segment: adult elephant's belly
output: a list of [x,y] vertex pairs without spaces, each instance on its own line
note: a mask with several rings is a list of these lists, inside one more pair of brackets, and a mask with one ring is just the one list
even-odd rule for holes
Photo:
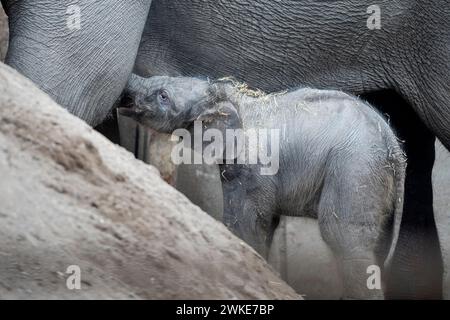
[[[401,58],[394,43],[388,40],[389,32],[370,30],[366,26],[369,15],[366,10],[372,4],[365,0],[356,5],[339,2],[339,4],[319,2],[306,5],[302,1],[285,3],[265,0],[256,4],[249,1],[173,1],[170,7],[162,1],[153,1],[136,61],[135,72],[142,76],[159,75],[207,76],[213,78],[232,76],[245,81],[251,86],[270,92],[301,86],[341,89],[358,94],[387,87],[394,72],[399,73],[402,68],[394,68]],[[390,4],[388,10],[396,11],[398,20],[402,18],[402,5]]]

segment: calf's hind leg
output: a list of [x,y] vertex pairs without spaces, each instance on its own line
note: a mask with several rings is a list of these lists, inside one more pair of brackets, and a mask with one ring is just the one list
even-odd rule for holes
[[[384,295],[381,287],[376,288],[368,287],[367,282],[371,275],[369,267],[376,266],[382,270],[382,262],[379,256],[380,243],[387,241],[390,221],[388,215],[392,197],[393,183],[391,179],[374,183],[373,173],[369,176],[355,176],[346,172],[346,175],[332,176],[325,181],[320,200],[318,211],[318,219],[321,232],[323,238],[333,251],[339,263],[343,280],[345,299],[383,299]],[[380,179],[380,174],[375,178]],[[377,281],[381,284],[381,278]]]

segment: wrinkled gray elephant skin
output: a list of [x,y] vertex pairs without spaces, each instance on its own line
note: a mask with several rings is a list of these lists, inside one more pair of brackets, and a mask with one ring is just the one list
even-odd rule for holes
[[[311,216],[318,219],[322,237],[333,251],[340,263],[344,286],[344,297],[356,299],[383,298],[383,292],[367,286],[367,270],[374,266],[383,266],[393,239],[397,239],[402,209],[404,177],[406,162],[397,138],[383,118],[368,105],[353,97],[342,92],[308,89],[301,89],[285,93],[268,95],[250,91],[242,85],[226,80],[212,82],[184,77],[154,77],[146,79],[132,75],[127,91],[134,101],[133,108],[120,111],[132,116],[140,123],[165,133],[182,133],[183,138],[192,139],[192,135],[176,129],[188,129],[196,135],[195,122],[201,120],[204,131],[213,129],[222,137],[221,148],[215,154],[221,168],[224,202],[224,221],[227,226],[266,257],[272,240],[274,227],[280,215],[295,216]],[[264,164],[250,160],[251,151],[259,148],[269,151],[279,159],[273,161],[280,166],[272,171],[263,171]],[[277,140],[271,140],[265,145],[261,145],[261,135],[257,148],[250,143],[250,131],[262,129],[280,134]],[[229,129],[243,131],[248,139],[243,148],[231,146],[228,140]],[[241,155],[245,155],[241,162],[237,160]],[[227,148],[235,149],[231,154]]]
[[[395,123],[397,131],[406,132],[403,136],[409,161],[406,176],[404,216],[396,261],[398,274],[403,279],[393,297],[408,298],[440,298],[442,287],[442,262],[433,214],[431,176],[434,159],[435,135],[450,149],[450,7],[447,0],[423,1],[417,0],[379,1],[381,29],[368,29],[367,23],[372,14],[367,11],[374,1],[313,1],[231,0],[227,1],[205,0],[139,1],[123,0],[80,2],[80,30],[68,28],[67,21],[72,16],[66,12],[72,1],[29,0],[23,1],[1,0],[6,12],[9,16],[11,36],[7,62],[29,78],[62,105],[92,125],[98,124],[109,112],[124,87],[132,69],[140,75],[202,75],[217,78],[230,75],[269,92],[297,86],[338,89],[357,94],[369,95],[372,103],[391,115],[402,105],[407,105],[410,116],[402,117]],[[385,99],[386,90],[395,93],[398,104]]]
[[101,3],[94,1],[86,1],[78,3],[80,9],[79,20],[79,29],[70,21],[75,14],[68,11],[74,1],[1,1],[9,17],[10,31],[10,43],[5,62],[32,80],[58,103],[90,124],[99,124],[109,113],[114,103],[123,89],[133,67],[151,1],[132,1],[114,0]]

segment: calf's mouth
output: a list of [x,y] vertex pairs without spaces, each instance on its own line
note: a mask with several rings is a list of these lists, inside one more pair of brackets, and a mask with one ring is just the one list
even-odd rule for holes
[[116,107],[118,114],[124,116],[135,118],[139,118],[143,116],[146,111],[141,105],[142,104],[138,103],[138,98],[135,94],[124,92],[118,100]]

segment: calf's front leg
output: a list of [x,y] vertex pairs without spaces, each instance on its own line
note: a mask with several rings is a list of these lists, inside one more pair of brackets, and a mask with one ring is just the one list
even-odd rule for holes
[[274,186],[272,182],[259,183],[257,179],[236,178],[229,175],[224,174],[222,169],[224,204],[224,223],[231,231],[250,245],[260,254],[267,259],[270,246],[277,221],[275,214],[275,197]]

